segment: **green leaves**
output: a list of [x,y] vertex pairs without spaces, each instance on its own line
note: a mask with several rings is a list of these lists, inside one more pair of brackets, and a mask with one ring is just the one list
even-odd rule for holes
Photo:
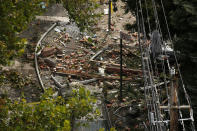
[[0,3],[0,49],[0,64],[4,65],[8,64],[10,60],[14,58],[23,54],[23,48],[25,47],[26,41],[18,36],[19,33],[26,29],[29,23],[34,19],[35,15],[37,15],[44,11],[40,6],[40,2],[44,1],[47,5],[49,2],[49,0],[5,0],[1,0]]
[[194,6],[195,5],[190,4],[189,2],[185,3],[183,5],[184,8],[187,12],[192,14],[193,15],[197,14],[196,13],[196,10]]
[[79,89],[73,90],[72,98],[68,100],[67,104],[70,106],[68,106],[69,110],[74,114],[72,114],[76,119],[80,119],[81,118],[86,116],[86,117],[89,118],[90,121],[92,119],[92,117],[88,117],[86,115],[89,113],[91,113],[95,116],[98,116],[100,112],[96,109],[93,108],[93,104],[97,103],[96,102],[96,100],[91,97],[93,96],[91,96],[89,91],[86,90],[82,87],[77,88]]
[[20,101],[15,101],[14,103],[10,100],[9,99],[5,99],[1,103],[2,99],[0,99],[0,129],[7,130],[21,130],[19,131],[33,130],[37,131],[38,130],[51,130],[66,131],[70,131],[71,129],[71,121],[73,121],[73,119],[78,119],[85,116],[89,113],[94,113],[98,115],[99,111],[93,109],[93,104],[97,101],[90,96],[90,92],[85,90],[83,87],[80,87],[72,92],[72,97],[67,100],[69,101],[66,101],[60,96],[53,98],[53,93],[54,93],[52,89],[48,89],[42,96],[40,102],[36,103],[37,104],[31,103],[27,103],[25,99],[21,99]]
[[81,30],[82,31],[84,31],[86,29],[91,29],[89,28],[95,24],[97,19],[99,16],[100,15],[96,14],[94,10],[99,7],[98,6],[98,5],[95,0],[63,0],[64,6],[67,10],[69,14],[70,19],[73,20],[74,20]]

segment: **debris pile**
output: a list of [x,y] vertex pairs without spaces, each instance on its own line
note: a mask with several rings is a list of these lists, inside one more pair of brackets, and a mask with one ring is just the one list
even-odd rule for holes
[[[123,74],[124,88],[123,93],[125,97],[123,98],[121,103],[118,99],[119,92],[120,66],[120,50],[118,44],[114,44],[108,45],[103,48],[98,49],[99,41],[94,37],[90,37],[79,35],[77,40],[70,36],[73,36],[65,31],[68,29],[61,30],[57,25],[42,42],[38,55],[38,61],[40,70],[40,74],[43,81],[45,87],[53,87],[59,91],[61,95],[64,94],[64,96],[69,96],[70,87],[77,84],[86,85],[86,88],[91,89],[96,88],[94,94],[98,93],[101,101],[102,96],[104,95],[103,99],[105,102],[111,116],[110,116],[114,122],[114,126],[123,128],[132,128],[120,123],[119,121],[135,118],[139,117],[139,121],[141,120],[139,116],[144,113],[143,107],[138,103],[143,103],[143,99],[140,94],[139,90],[136,85],[140,85],[142,83],[140,78],[142,77],[142,73],[140,69],[140,60],[138,56],[137,47],[128,45],[130,43],[125,44],[123,50]],[[137,58],[138,60],[137,65],[132,64]],[[122,118],[117,118],[119,112],[121,117]],[[126,114],[120,114],[125,110]],[[128,49],[129,46],[132,49]],[[137,98],[139,100],[133,100]]]
[[[137,40],[137,32],[132,33],[127,31],[127,34],[131,36],[131,41],[123,41],[123,48],[122,52],[123,62],[123,96],[122,100],[119,99],[120,77],[120,50],[119,43],[120,37],[119,34],[121,33],[114,29],[111,35],[107,34],[104,38],[102,33],[107,31],[104,29],[99,30],[94,34],[81,33],[75,24],[70,23],[68,24],[61,23],[53,29],[45,38],[42,42],[41,46],[38,51],[38,65],[43,83],[46,87],[52,87],[58,91],[58,94],[63,95],[68,97],[72,86],[79,85],[84,85],[93,95],[97,97],[98,101],[103,101],[110,118],[112,118],[112,126],[116,126],[118,130],[132,130],[141,128],[140,124],[143,120],[145,113],[143,91],[139,89],[143,86],[141,66],[141,61],[139,56],[139,52]],[[96,105],[102,110],[101,104]],[[116,28],[115,22],[113,27]]]

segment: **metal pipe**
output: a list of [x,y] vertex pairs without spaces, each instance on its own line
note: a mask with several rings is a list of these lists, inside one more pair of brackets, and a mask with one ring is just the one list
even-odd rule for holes
[[120,34],[120,90],[119,94],[120,92],[119,99],[121,102],[122,100],[122,74],[123,70],[122,65],[122,37]]
[[37,57],[38,47],[42,46],[41,45],[42,40],[46,37],[46,36],[57,24],[58,23],[54,23],[41,37],[39,41],[37,43],[35,50],[34,56],[35,68],[38,79],[41,86],[43,93],[45,90],[45,88],[41,78],[39,69],[38,68],[38,62]]

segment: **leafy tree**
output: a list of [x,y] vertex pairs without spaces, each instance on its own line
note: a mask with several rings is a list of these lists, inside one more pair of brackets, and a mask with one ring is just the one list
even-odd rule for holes
[[99,14],[95,13],[95,9],[98,7],[98,3],[97,5],[96,0],[62,0],[64,4],[64,6],[68,12],[69,14],[70,19],[75,21],[78,26],[79,26],[82,31],[86,29],[90,29],[90,27],[94,25],[96,22],[96,18],[100,16]]
[[72,124],[73,120],[78,119],[85,116],[90,112],[96,115],[100,113],[96,110],[94,110],[93,105],[96,101],[90,96],[90,92],[85,90],[85,89],[81,87],[77,90],[74,90],[71,96],[68,100],[63,99],[60,95],[56,98],[53,97],[53,93],[52,89],[47,90],[42,96],[40,102],[36,103],[30,103],[32,104],[27,103],[25,99],[23,99],[20,101],[15,101],[14,103],[9,99],[0,99],[0,129],[5,130],[12,130],[23,131],[30,130],[34,131],[41,130],[48,130],[69,131],[71,130],[73,125]]
[[35,15],[40,14],[43,10],[41,7],[41,2],[45,2],[47,6],[50,2],[54,2],[54,0],[0,0],[0,49],[0,64],[4,65],[9,63],[9,60],[13,59],[14,57],[19,56],[24,52],[24,47],[26,43],[26,40],[19,37],[18,38],[18,34],[22,31],[27,28],[28,24],[32,21]]
[[41,3],[45,2],[47,6],[52,3],[58,3],[63,2],[65,7],[68,11],[70,18],[75,21],[80,28],[82,30],[90,28],[91,26],[95,24],[96,20],[96,19],[99,15],[94,12],[94,9],[98,7],[98,4],[96,4],[96,0],[43,0],[0,0],[0,54],[0,64],[3,65],[9,64],[10,60],[14,58],[23,54],[25,45],[27,42],[26,40],[19,37],[17,35],[25,29],[26,29],[28,25],[34,18],[34,16],[39,14],[45,10],[41,8],[42,4]]

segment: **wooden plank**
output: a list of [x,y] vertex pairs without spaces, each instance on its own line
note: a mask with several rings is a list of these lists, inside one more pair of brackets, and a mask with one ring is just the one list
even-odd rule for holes
[[177,76],[173,76],[172,81],[172,86],[170,92],[171,90],[170,95],[170,131],[176,131],[180,130],[178,128],[178,110],[175,108],[172,107],[176,107],[178,104],[178,81],[176,77]]
[[[119,68],[120,64],[110,63],[106,61],[101,61],[91,60],[90,62],[100,63],[105,65],[118,66]],[[125,67],[127,66],[122,66]]]
[[[123,74],[127,74],[125,75],[129,74],[142,75],[142,71],[141,70],[133,69],[123,68]],[[106,72],[115,73],[120,73],[120,68],[114,67],[107,67],[105,68]]]
[[[87,78],[85,79],[89,78],[87,79],[92,78],[94,78],[99,80],[103,80],[101,81],[106,80],[119,80],[120,79],[119,76],[115,77],[109,76],[103,76],[92,74],[85,73],[81,72],[68,71],[64,70],[65,71],[53,72],[56,74],[64,76],[68,76],[82,78]],[[132,78],[126,77],[128,78],[124,78],[123,81],[130,81],[134,79]]]

